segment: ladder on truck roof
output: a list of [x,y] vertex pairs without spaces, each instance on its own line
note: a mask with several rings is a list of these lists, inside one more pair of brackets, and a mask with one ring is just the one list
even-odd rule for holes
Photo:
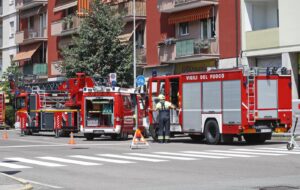
[[247,77],[247,87],[248,105],[248,109],[247,114],[248,122],[250,123],[254,123],[255,121],[255,114],[256,96],[256,83],[255,85],[256,71],[252,69],[250,70],[249,71]]

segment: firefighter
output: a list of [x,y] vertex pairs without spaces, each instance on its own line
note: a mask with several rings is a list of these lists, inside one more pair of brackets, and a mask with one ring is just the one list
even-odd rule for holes
[[160,112],[158,116],[159,120],[158,139],[159,143],[164,143],[162,142],[168,143],[170,138],[170,109],[175,109],[175,106],[171,103],[165,100],[165,96],[162,94],[161,93],[158,97],[159,101],[156,105],[156,111]]

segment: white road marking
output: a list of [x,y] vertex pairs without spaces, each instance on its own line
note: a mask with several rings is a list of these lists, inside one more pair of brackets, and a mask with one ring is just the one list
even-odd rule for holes
[[205,158],[221,159],[230,158],[230,157],[213,156],[206,155],[192,154],[190,154],[177,153],[161,152],[155,152],[156,154],[171,155],[177,156],[190,157]]
[[24,180],[30,183],[35,184],[42,186],[47,187],[54,189],[63,189],[63,187],[56,186],[43,183],[30,180],[26,180],[28,179]]
[[30,168],[32,167],[27,166],[19,165],[11,163],[1,162],[0,161],[0,166],[5,167],[11,168],[14,169],[19,169]]
[[300,152],[286,151],[280,151],[266,150],[252,149],[251,150],[247,149],[235,149],[233,150],[243,151],[252,152],[250,151],[257,152],[272,153],[276,153],[291,154],[296,154],[300,155]]
[[59,162],[65,163],[76,164],[81,165],[88,166],[103,165],[101,164],[89,162],[79,161],[75,160],[67,159],[56,157],[37,157],[41,159],[54,161]]
[[38,143],[43,143],[57,145],[61,145],[61,143],[56,143],[47,141],[43,142],[42,140],[39,141],[35,140],[21,139],[15,139],[14,137],[13,141],[29,142]]
[[206,152],[190,151],[183,151],[184,153],[195,154],[204,155],[202,154],[207,155],[223,156],[228,157],[240,157],[244,158],[255,157],[255,156],[244,155],[232,154],[232,152],[222,151],[216,151],[210,150],[213,152]]
[[194,158],[180,157],[172,156],[156,155],[151,154],[135,153],[125,153],[127,154],[135,156],[149,157],[158,158],[166,159],[181,160],[198,160]]
[[19,148],[32,148],[37,147],[35,148],[46,147],[64,147],[64,146],[68,147],[72,147],[87,146],[119,146],[123,145],[124,146],[128,146],[128,144],[124,144],[118,143],[120,144],[78,144],[72,145],[66,144],[50,145],[22,145],[6,146],[0,146],[0,149],[4,149]]
[[148,158],[144,158],[129,156],[120,155],[110,154],[98,154],[98,156],[110,157],[117,158],[125,159],[134,160],[141,161],[156,162],[163,162],[168,160],[152,159]]
[[[286,151],[288,151],[286,147],[284,148],[257,148],[260,149],[273,150]],[[300,150],[294,149],[291,151],[296,152],[300,152]]]
[[121,160],[111,159],[106,158],[96,157],[81,155],[71,155],[70,157],[78,158],[83,159],[98,161],[108,162],[121,164],[125,164],[136,163],[134,162]]
[[235,150],[231,151],[226,151],[228,150],[224,151],[218,150],[219,151],[212,150],[210,151],[217,152],[232,153],[237,154],[241,154],[252,155],[256,155],[261,156],[259,155],[264,156],[283,156],[284,154],[268,153],[251,152],[239,151]]
[[5,158],[9,160],[13,160],[15,161],[27,163],[31,164],[44,166],[49,167],[59,167],[66,166],[64,165],[53,163],[41,161],[29,159],[18,157],[14,157],[10,158]]

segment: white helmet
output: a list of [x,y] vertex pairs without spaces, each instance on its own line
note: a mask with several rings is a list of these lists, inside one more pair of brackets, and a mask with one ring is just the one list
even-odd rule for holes
[[159,100],[165,100],[165,96],[162,94],[161,93],[158,97]]

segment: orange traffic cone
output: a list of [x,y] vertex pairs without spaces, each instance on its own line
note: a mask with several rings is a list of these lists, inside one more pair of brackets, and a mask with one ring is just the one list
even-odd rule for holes
[[144,148],[148,148],[149,146],[148,142],[145,140],[140,130],[141,129],[137,129],[134,135],[132,142],[130,146],[131,149]]
[[2,135],[2,139],[4,140],[8,140],[8,134],[6,130],[5,129]]
[[76,144],[74,138],[73,132],[72,131],[70,135],[70,139],[68,143],[69,144]]

